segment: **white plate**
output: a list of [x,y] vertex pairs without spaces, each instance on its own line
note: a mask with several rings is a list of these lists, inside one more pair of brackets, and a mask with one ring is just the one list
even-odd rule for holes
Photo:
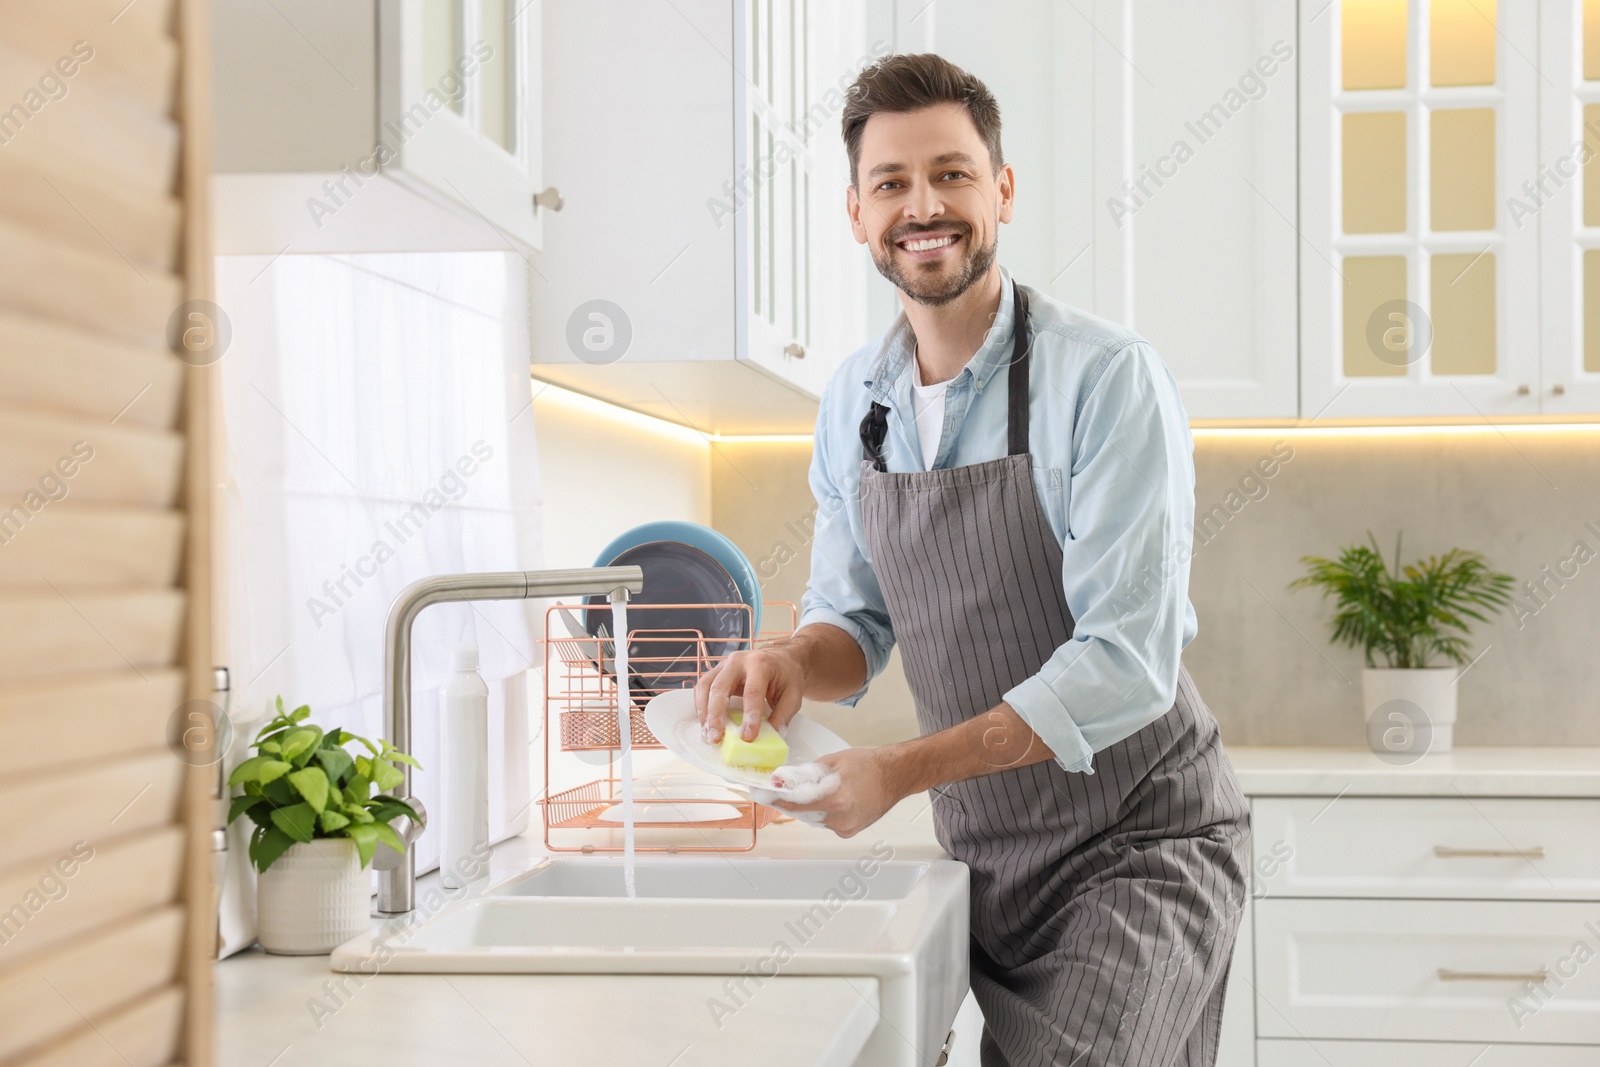
[[735,803],[745,799],[745,794],[714,775],[684,770],[659,772],[636,778],[634,782],[635,799],[641,801],[671,801],[688,799],[701,800],[724,800]]
[[[667,691],[651,699],[645,710],[646,725],[654,736],[672,753],[693,766],[741,787],[762,789],[775,796],[783,795],[771,789],[770,773],[726,766],[721,760],[719,746],[706,743],[702,738],[692,689]],[[789,747],[788,764],[811,763],[822,756],[852,747],[828,728],[798,713],[781,732]],[[729,708],[740,709],[740,697],[730,697]]]
[[[721,821],[738,818],[745,813],[730,804],[694,803],[675,804],[666,802],[651,802],[641,803],[635,802],[635,821],[639,823],[653,822],[664,823],[695,823]],[[595,816],[597,821],[621,825],[623,821],[623,805],[617,802]]]
[[735,802],[745,799],[743,793],[726,783],[687,785],[651,785],[636,780],[634,789],[635,799],[641,801],[715,800]]

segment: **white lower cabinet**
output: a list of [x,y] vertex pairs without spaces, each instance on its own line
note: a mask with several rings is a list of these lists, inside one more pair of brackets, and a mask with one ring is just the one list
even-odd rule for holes
[[1555,1046],[1493,1045],[1463,1043],[1278,1040],[1261,1040],[1258,1045],[1255,1067],[1470,1067],[1595,1067],[1598,1051],[1592,1047],[1565,1045]]
[[1267,899],[1256,901],[1258,1036],[1546,1043],[1600,1041],[1600,904],[1564,902]]
[[1254,808],[1253,855],[1260,897],[1600,900],[1600,849],[1595,846],[1600,825],[1600,801],[1574,798],[1346,797],[1331,805],[1327,798],[1260,798]]
[[[1600,1067],[1600,799],[1476,797],[1454,792],[1445,797],[1252,797],[1252,895],[1236,941],[1217,1059],[1218,1067]],[[950,1064],[974,1064],[970,1046]]]
[[1228,979],[1216,1067],[1254,1067],[1255,1009],[1253,926],[1248,900],[1236,938]]
[[[1253,797],[1252,959],[1254,1067],[1570,1067],[1600,1064],[1600,886],[1594,859],[1600,852],[1600,803],[1576,798],[1474,798],[1459,794],[1449,797]],[[1222,1067],[1249,1065],[1236,1039],[1224,1039]]]

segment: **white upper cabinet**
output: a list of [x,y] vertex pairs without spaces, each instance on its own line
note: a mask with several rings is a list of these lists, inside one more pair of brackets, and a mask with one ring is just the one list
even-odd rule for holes
[[1171,0],[1100,0],[1080,16],[1065,17],[1069,32],[1092,35],[1093,100],[1069,100],[1058,120],[1063,137],[1092,145],[1094,310],[1149,337],[1177,378],[1193,419],[1485,417],[1600,413],[1600,161],[1600,5],[1572,0],[1490,5],[1474,0],[1301,0],[1298,7],[1268,0],[1192,4]]
[[[1302,0],[1300,106],[1302,417],[1532,415],[1541,412],[1540,321],[1551,313],[1541,302],[1539,225],[1517,208],[1520,187],[1539,173],[1541,88],[1538,9],[1533,3],[1485,4],[1462,0]],[[1576,252],[1570,229],[1563,244]]]
[[[709,433],[807,433],[828,376],[868,337],[869,254],[852,240],[845,208],[849,172],[839,128],[845,90],[863,65],[890,51],[938,50],[1000,88],[1002,104],[1042,160],[1050,208],[1031,217],[1035,279],[1149,338],[1173,372],[1195,420],[1600,415],[1600,160],[1600,3],[1595,0],[1094,0],[1079,6],[1024,5],[1000,22],[977,0],[901,10],[842,0],[215,0],[215,237],[221,253],[511,249],[530,256],[535,376]],[[1037,46],[1022,66],[1010,65],[1019,39]]]
[[408,187],[472,215],[526,249],[539,249],[543,208],[559,206],[558,193],[536,202],[541,190],[541,0],[385,0],[379,4],[380,132],[393,135],[395,152],[383,170]]
[[526,253],[539,249],[543,219],[560,200],[554,193],[542,194],[541,0],[271,0],[217,0],[214,6],[216,242],[221,253],[248,253],[508,249]]
[[548,180],[566,199],[563,211],[547,218],[533,286],[535,376],[709,433],[810,432],[815,418],[815,399],[844,356],[866,340],[866,254],[850,237],[844,204],[849,175],[839,128],[844,91],[866,60],[862,9],[854,0],[635,0],[626,4],[544,0],[545,156]]
[[845,191],[850,179],[840,131],[843,91],[854,71],[864,33],[860,4],[812,0],[757,0],[733,5],[735,41],[744,41],[748,78],[734,78],[734,114],[745,118],[734,128],[734,154],[748,178],[736,185],[749,201],[733,212],[741,329],[738,351],[811,395],[818,395],[847,350],[864,342],[864,317],[837,314],[858,299],[867,252],[853,241],[846,222]]
[[[1295,130],[1296,32],[1293,6],[1278,0],[1102,0],[1093,6],[1094,312],[1127,325],[1151,341],[1177,380],[1191,418],[1290,417],[1297,415],[1296,331]],[[1068,12],[1073,32],[1089,32]]]

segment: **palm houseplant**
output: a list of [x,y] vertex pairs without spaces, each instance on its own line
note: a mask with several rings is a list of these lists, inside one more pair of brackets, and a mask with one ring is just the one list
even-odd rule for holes
[[1398,534],[1393,566],[1386,563],[1370,530],[1369,546],[1356,544],[1343,548],[1337,559],[1301,556],[1308,573],[1290,583],[1289,589],[1316,587],[1336,602],[1331,631],[1334,642],[1363,650],[1363,703],[1371,737],[1375,722],[1381,729],[1396,713],[1424,731],[1429,752],[1450,751],[1456,717],[1458,667],[1469,662],[1467,639],[1473,621],[1482,622],[1509,605],[1513,576],[1493,571],[1480,553],[1457,548],[1401,567],[1401,542]]
[[[257,752],[233,770],[228,783],[243,790],[231,801],[228,822],[247,817],[254,825],[249,842],[249,858],[258,872],[258,940],[266,952],[289,955],[322,954],[368,928],[370,889],[364,870],[380,845],[404,852],[405,843],[391,824],[401,817],[423,821],[410,804],[388,793],[403,781],[397,764],[421,765],[386,741],[375,742],[338,728],[325,730],[309,722],[312,709],[304,705],[286,713],[281,695],[276,701],[276,716],[259,731],[251,746]],[[344,747],[357,742],[366,752],[353,754]]]

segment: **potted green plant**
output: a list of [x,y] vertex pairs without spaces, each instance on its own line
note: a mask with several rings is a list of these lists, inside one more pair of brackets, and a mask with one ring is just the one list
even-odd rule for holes
[[[1315,556],[1300,557],[1309,572],[1290,583],[1289,588],[1317,587],[1337,601],[1331,632],[1335,642],[1363,649],[1363,696],[1370,740],[1394,727],[1416,729],[1422,751],[1450,751],[1457,708],[1457,666],[1468,662],[1466,639],[1472,620],[1483,622],[1509,604],[1513,576],[1491,570],[1481,554],[1459,548],[1400,567],[1400,537],[1397,535],[1394,567],[1387,566],[1369,529],[1370,546],[1354,545],[1343,548],[1337,561]],[[1374,654],[1382,654],[1385,663],[1379,667]],[[1441,658],[1454,666],[1432,665]]]
[[[423,821],[409,804],[387,793],[403,780],[397,764],[421,765],[386,741],[374,742],[339,728],[324,730],[308,721],[312,710],[304,705],[286,714],[281,696],[276,699],[277,715],[259,731],[251,746],[257,752],[233,770],[228,783],[243,789],[231,802],[228,822],[247,816],[254,824],[248,855],[258,871],[258,940],[266,952],[289,955],[322,954],[366,930],[368,924],[370,887],[362,873],[380,844],[404,852],[405,844],[390,822],[402,817]],[[357,741],[367,752],[353,755],[343,746]]]

